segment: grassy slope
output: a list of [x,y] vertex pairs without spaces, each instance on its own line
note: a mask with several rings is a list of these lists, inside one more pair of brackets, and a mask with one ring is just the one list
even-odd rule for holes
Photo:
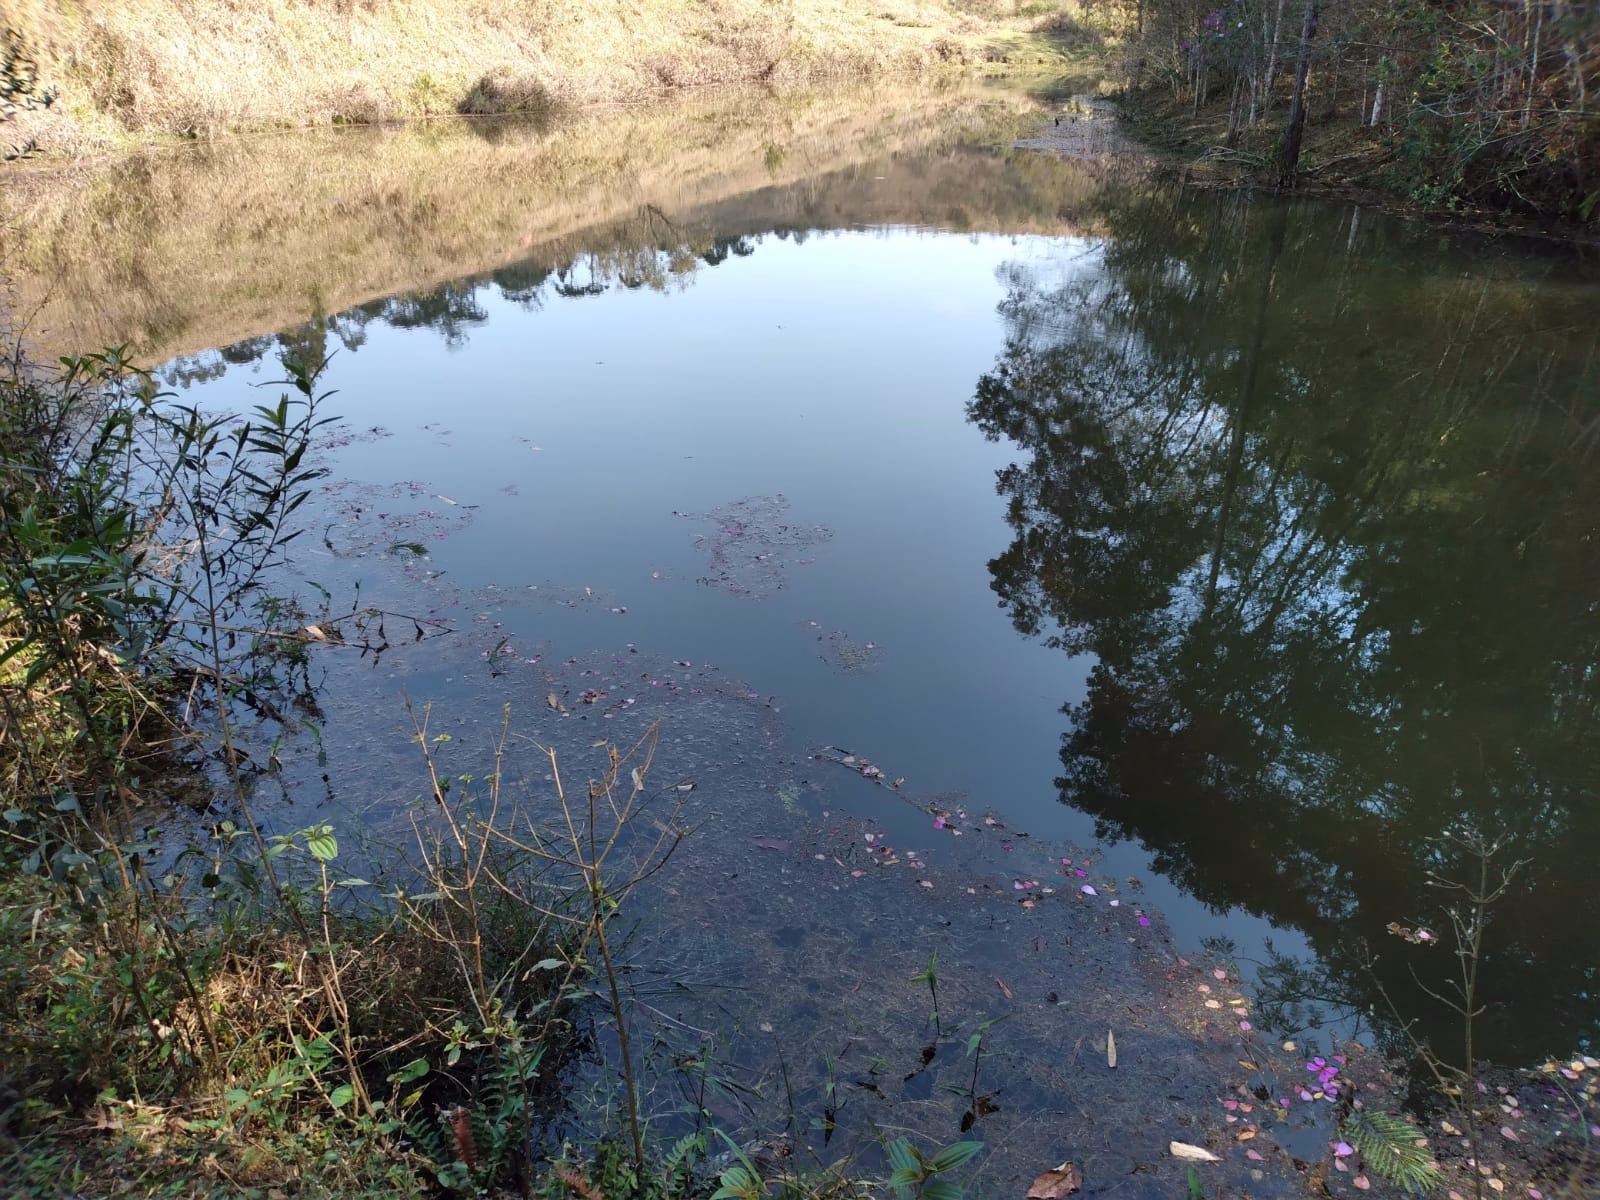
[[36,136],[46,151],[82,152],[138,137],[208,134],[250,128],[382,119],[458,111],[537,107],[549,102],[629,99],[676,87],[753,80],[784,82],[967,62],[1048,61],[1056,52],[1032,31],[1061,6],[1051,0],[97,0],[5,0],[3,23],[19,28],[61,99],[50,112],[27,114],[23,136]]

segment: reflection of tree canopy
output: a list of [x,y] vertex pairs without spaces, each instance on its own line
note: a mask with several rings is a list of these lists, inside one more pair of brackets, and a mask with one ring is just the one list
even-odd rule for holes
[[[278,335],[250,338],[221,349],[175,359],[161,371],[165,383],[185,386],[218,378],[232,365],[260,362],[276,348],[317,366],[327,361],[335,342],[352,352],[367,342],[367,327],[374,322],[400,329],[430,329],[439,332],[451,348],[466,344],[470,328],[490,318],[481,297],[492,285],[504,299],[532,312],[543,308],[547,299],[572,299],[602,295],[614,289],[663,291],[686,284],[701,267],[716,267],[732,259],[752,256],[764,236],[759,233],[716,233],[681,228],[648,205],[635,216],[592,235],[592,248],[549,259],[531,258],[506,265],[487,274],[371,301],[332,316],[319,315]],[[784,226],[767,231],[780,239],[804,242],[806,230]]]
[[[1599,347],[1589,294],[1570,280],[1541,287],[1424,234],[1330,227],[1324,211],[1259,210],[1229,199],[1135,197],[1105,211],[1112,235],[1095,257],[1047,271],[1013,266],[1005,277],[1010,341],[996,368],[980,380],[969,414],[989,437],[1012,439],[1026,455],[998,476],[1015,538],[991,564],[993,584],[1021,631],[1098,660],[1063,742],[1062,799],[1095,815],[1103,835],[1141,839],[1169,875],[1211,906],[1240,906],[1304,931],[1346,994],[1364,1006],[1381,1003],[1360,966],[1362,938],[1381,954],[1377,973],[1402,1006],[1443,1039],[1450,1026],[1410,980],[1411,966],[1434,984],[1453,967],[1446,950],[1415,950],[1382,934],[1388,921],[1437,920],[1438,893],[1425,886],[1426,869],[1440,866],[1432,838],[1468,823],[1512,836],[1512,855],[1534,860],[1491,930],[1485,984],[1499,1015],[1486,1023],[1490,1052],[1516,1059],[1563,1051],[1595,1033],[1600,1007],[1600,893],[1590,876],[1600,831],[1600,752],[1596,708],[1600,592]],[[1454,267],[1422,269],[1423,249]]]

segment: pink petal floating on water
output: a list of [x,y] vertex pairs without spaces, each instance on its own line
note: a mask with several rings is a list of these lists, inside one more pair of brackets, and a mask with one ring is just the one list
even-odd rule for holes
[[1227,1110],[1232,1111],[1237,1110],[1239,1106],[1238,1101],[1232,1099],[1222,1100],[1222,1106]]
[[1238,1022],[1241,1031],[1246,1032],[1250,1032],[1252,1029],[1252,1025],[1248,1020]]
[[936,829],[943,829],[946,827],[946,823],[942,816],[934,819],[933,826]]
[[1137,919],[1140,926],[1145,927],[1149,927],[1152,923],[1150,919],[1145,914],[1140,913]]
[[1091,885],[1084,884],[1081,889],[1082,893],[1089,896],[1097,896],[1098,894],[1095,888]]
[[1355,1187],[1361,1190],[1367,1190],[1372,1186],[1367,1176],[1363,1174],[1355,1177],[1352,1181]]
[[1334,1154],[1341,1157],[1348,1157],[1354,1154],[1354,1150],[1352,1146],[1344,1141],[1340,1141],[1334,1145],[1333,1150]]
[[1087,872],[1082,869],[1075,869],[1074,873],[1076,877],[1083,878],[1087,877]]
[[934,886],[932,882],[928,880],[919,880],[919,884],[921,887],[930,889]]
[[1247,1158],[1253,1161],[1264,1161],[1264,1156],[1253,1149],[1247,1149],[1246,1154]]
[[1212,973],[1215,978],[1220,981],[1225,981],[1227,978],[1227,974],[1222,968],[1214,968]]

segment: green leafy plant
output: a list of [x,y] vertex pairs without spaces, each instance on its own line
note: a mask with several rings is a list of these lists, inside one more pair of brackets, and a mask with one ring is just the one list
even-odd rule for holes
[[938,995],[937,960],[937,949],[931,953],[925,969],[911,979],[912,983],[926,983],[929,989],[933,1008],[932,1017],[936,1030],[936,1036],[942,1036],[942,1024],[940,1015]]
[[528,1153],[529,1091],[539,1071],[544,1048],[528,1044],[516,1022],[509,1022],[483,1035],[491,1048],[481,1076],[467,1101],[409,1121],[406,1127],[425,1157],[436,1182],[449,1192],[477,1194],[502,1186],[525,1186],[532,1165]]
[[885,1149],[892,1171],[887,1184],[897,1200],[962,1200],[965,1191],[959,1183],[941,1177],[959,1169],[983,1150],[983,1143],[976,1141],[960,1141],[945,1147],[932,1156],[926,1156],[907,1139],[899,1138],[888,1143]]
[[1420,1194],[1433,1189],[1440,1182],[1440,1171],[1425,1140],[1417,1128],[1400,1116],[1371,1108],[1350,1111],[1341,1125],[1341,1134],[1361,1155],[1367,1166],[1382,1178],[1408,1192]]

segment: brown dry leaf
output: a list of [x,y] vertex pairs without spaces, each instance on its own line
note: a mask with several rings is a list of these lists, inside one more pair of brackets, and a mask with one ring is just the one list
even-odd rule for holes
[[1219,1157],[1211,1152],[1201,1147],[1194,1145],[1172,1140],[1169,1144],[1169,1152],[1176,1158],[1190,1161],[1211,1162],[1221,1161]]
[[996,976],[995,981],[1002,995],[1008,1000],[1013,999],[1013,994],[1011,989],[1000,979]]
[[1072,1162],[1066,1161],[1056,1168],[1045,1172],[1038,1176],[1029,1187],[1026,1200],[1060,1200],[1078,1191],[1084,1185],[1081,1174]]
[[1255,1071],[1259,1070],[1258,1064],[1250,1060],[1242,1059],[1238,1061],[1240,1066],[1249,1071]]
[[1238,1134],[1236,1140],[1242,1143],[1254,1139],[1257,1135],[1257,1131],[1252,1129],[1245,1129]]

